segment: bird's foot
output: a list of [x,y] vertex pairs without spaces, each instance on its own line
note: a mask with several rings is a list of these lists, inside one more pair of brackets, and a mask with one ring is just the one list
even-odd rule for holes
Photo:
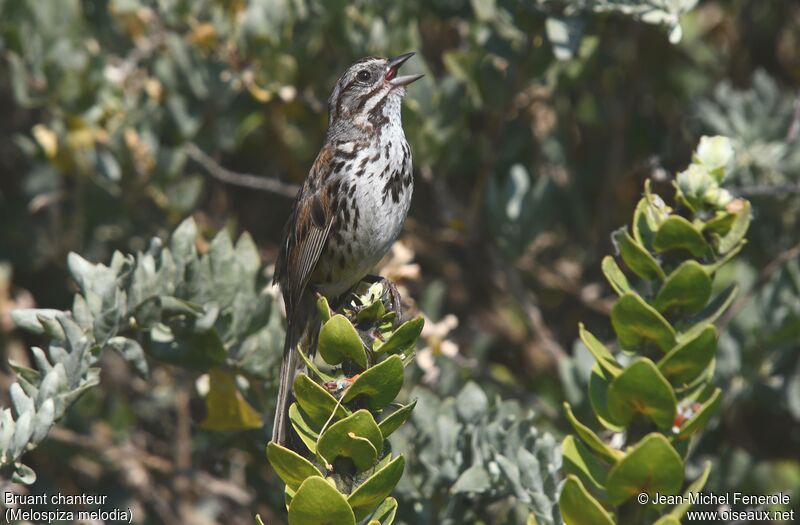
[[336,380],[324,383],[324,388],[333,394],[337,394],[347,389],[360,375],[360,373],[354,375],[350,377],[344,377],[336,379]]
[[395,325],[399,324],[402,316],[401,303],[401,297],[395,284],[391,280],[379,275],[370,275],[364,276],[363,281],[370,284],[381,283],[385,292],[388,292],[390,298],[391,308],[396,314],[395,321]]

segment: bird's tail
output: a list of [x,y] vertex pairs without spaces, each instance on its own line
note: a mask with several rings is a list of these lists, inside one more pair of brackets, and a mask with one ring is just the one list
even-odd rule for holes
[[318,325],[319,321],[316,314],[316,309],[312,307],[309,314],[309,309],[304,307],[301,311],[306,315],[290,316],[288,320],[280,376],[280,380],[273,427],[272,441],[281,445],[287,445],[290,435],[288,411],[292,401],[292,387],[297,374],[302,372],[306,367],[297,352],[298,344],[304,345],[307,356],[313,357],[316,350],[316,342],[319,329]]
[[290,320],[287,327],[281,367],[279,387],[273,426],[272,441],[283,446],[286,442],[287,438],[288,413],[292,387],[298,367],[299,358],[296,347],[301,337],[303,330],[298,327]]

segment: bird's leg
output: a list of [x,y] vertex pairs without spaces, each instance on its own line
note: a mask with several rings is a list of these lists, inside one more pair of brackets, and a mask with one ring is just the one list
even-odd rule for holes
[[369,274],[362,279],[362,281],[370,284],[381,283],[390,296],[392,310],[396,312],[395,325],[399,324],[402,316],[401,305],[401,297],[394,283],[388,279],[382,276]]

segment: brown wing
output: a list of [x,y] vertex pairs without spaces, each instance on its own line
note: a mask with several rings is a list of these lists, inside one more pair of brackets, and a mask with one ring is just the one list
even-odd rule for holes
[[280,283],[289,315],[298,303],[318,262],[327,240],[333,221],[329,196],[324,183],[330,172],[330,161],[332,150],[331,146],[326,146],[319,154],[309,175],[295,201],[292,212],[283,232],[282,249],[277,261],[274,282]]

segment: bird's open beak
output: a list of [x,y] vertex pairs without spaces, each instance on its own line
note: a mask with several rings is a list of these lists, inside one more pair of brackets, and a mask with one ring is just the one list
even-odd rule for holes
[[385,80],[396,87],[405,86],[417,80],[423,76],[423,74],[406,75],[397,77],[397,73],[401,65],[404,63],[416,53],[410,52],[405,54],[404,54],[388,59],[386,72],[385,75]]

